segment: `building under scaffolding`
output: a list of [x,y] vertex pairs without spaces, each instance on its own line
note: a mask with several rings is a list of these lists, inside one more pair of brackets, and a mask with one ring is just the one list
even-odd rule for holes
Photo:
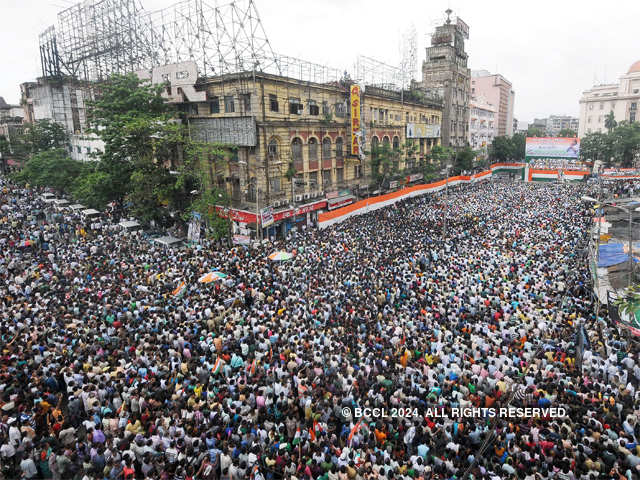
[[[138,0],[86,0],[59,13],[57,23],[39,36],[43,78],[35,84],[25,84],[25,102],[32,110],[34,119],[47,115],[86,141],[84,103],[93,97],[91,86],[116,74],[135,72],[139,77],[164,86],[163,96],[178,107],[195,140],[233,145],[226,159],[202,159],[208,185],[227,189],[231,196],[238,225],[255,223],[257,207],[271,206],[276,209],[274,231],[263,234],[284,234],[301,220],[311,223],[319,209],[336,208],[373,189],[394,189],[422,178],[419,173],[432,147],[439,144],[443,100],[434,93],[415,86],[415,32],[407,38],[400,69],[361,55],[351,73],[273,52],[253,0],[238,0],[222,6],[207,0],[187,0],[157,12],[145,12]],[[395,152],[392,168],[381,176],[372,170],[370,154],[383,145]],[[360,85],[363,92],[355,104],[362,114],[357,130],[352,123],[352,99],[350,93],[352,85]],[[401,154],[408,143],[414,145],[411,154]],[[354,153],[354,143],[361,151]]]

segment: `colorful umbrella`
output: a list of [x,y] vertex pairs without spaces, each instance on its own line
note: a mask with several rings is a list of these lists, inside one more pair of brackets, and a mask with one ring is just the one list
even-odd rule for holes
[[289,260],[295,256],[291,253],[286,252],[282,251],[278,251],[269,255],[268,258],[273,261],[284,261]]
[[228,276],[227,275],[221,272],[215,271],[214,272],[210,272],[206,274],[199,278],[199,282],[202,283],[210,283],[217,280],[226,278]]

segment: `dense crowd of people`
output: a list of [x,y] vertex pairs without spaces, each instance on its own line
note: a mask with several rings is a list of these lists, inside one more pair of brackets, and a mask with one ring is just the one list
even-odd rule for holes
[[584,163],[579,161],[560,158],[538,158],[530,160],[530,166],[534,168],[543,169],[580,170],[592,170],[589,166]]
[[[38,192],[3,181],[0,211],[0,330],[2,349],[0,368],[0,458],[3,478],[104,479],[447,479],[467,477],[477,479],[634,479],[640,476],[639,357],[631,342],[600,318],[591,299],[585,250],[590,214],[579,200],[586,186],[488,182],[448,193],[446,240],[443,233],[444,194],[415,198],[354,218],[324,230],[311,229],[285,241],[256,248],[211,249],[208,243],[171,251],[103,220],[97,231],[69,212],[52,222]],[[489,414],[505,407],[540,407],[536,414]],[[278,249],[296,254],[289,262],[272,262],[266,256]],[[214,270],[227,276],[210,284],[199,283],[199,277]]]

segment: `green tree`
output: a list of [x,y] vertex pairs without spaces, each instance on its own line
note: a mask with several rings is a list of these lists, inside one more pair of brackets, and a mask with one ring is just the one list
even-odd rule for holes
[[86,173],[89,168],[87,164],[73,160],[69,158],[66,151],[62,149],[53,149],[39,152],[33,155],[26,163],[20,172],[13,177],[19,182],[31,184],[35,186],[50,187],[60,192],[70,193],[75,181]]
[[527,137],[545,137],[547,136],[545,131],[541,129],[531,126],[529,126],[527,132]]
[[614,113],[612,110],[606,115],[604,123],[605,127],[609,133],[617,126],[617,122],[616,122]]
[[489,154],[490,158],[494,161],[501,162],[505,162],[512,159],[514,150],[513,145],[512,139],[508,137],[504,136],[496,136],[493,140],[489,150]]
[[[88,182],[78,186],[85,196],[89,193],[86,187],[97,181],[101,187],[108,188],[107,200],[122,201],[126,198],[132,203],[132,212],[142,221],[161,220],[167,217],[169,209],[184,211],[192,201],[190,192],[200,184],[199,172],[192,168],[198,161],[187,132],[178,117],[178,112],[161,97],[162,85],[150,85],[133,74],[112,76],[101,88],[98,99],[90,104],[89,117],[92,132],[99,136],[105,143],[104,151],[101,155],[97,170],[102,175],[94,175]],[[170,165],[178,170],[178,175],[171,175],[169,169]],[[102,203],[105,199],[102,193],[93,200]]]
[[230,203],[230,198],[226,190],[217,187],[213,187],[198,194],[194,199],[190,207],[189,212],[185,213],[185,220],[191,216],[191,212],[199,212],[206,222],[208,235],[216,240],[230,237],[231,232],[231,227],[230,220],[226,217],[219,215],[215,207],[217,205],[227,207]]
[[156,165],[151,159],[140,159],[136,163],[130,178],[130,190],[126,197],[132,204],[131,211],[136,218],[145,223],[155,222],[164,223],[168,216],[168,211],[164,206],[168,205],[175,181],[170,174],[169,170],[160,165]]
[[35,122],[27,126],[20,142],[23,150],[30,154],[34,154],[49,150],[66,148],[68,141],[68,136],[63,126],[48,119],[43,119]]
[[577,137],[577,133],[573,130],[569,128],[564,128],[559,131],[557,137],[566,138],[572,138]]
[[453,175],[459,175],[463,173],[461,172],[472,170],[473,168],[473,163],[476,157],[476,154],[471,147],[467,146],[457,152],[454,165],[453,163]]
[[72,187],[72,195],[77,201],[88,207],[101,210],[104,209],[111,199],[111,193],[112,189],[111,182],[111,177],[106,173],[101,171],[93,170],[77,178]]
[[583,162],[587,162],[601,160],[606,167],[611,166],[614,153],[613,152],[612,135],[599,132],[586,134],[581,140],[580,145],[580,158]]
[[6,137],[7,136],[1,135],[0,136],[0,152],[3,156],[11,153],[10,150],[10,146],[9,142]]
[[635,123],[621,122],[610,133],[612,147],[615,160],[618,165],[624,167],[631,167],[640,152],[640,123],[634,122]]
[[418,146],[416,142],[412,139],[407,139],[402,146],[402,150],[405,164],[405,169],[409,162],[413,160],[418,152]]
[[375,188],[379,188],[384,186],[385,182],[390,180],[398,171],[398,163],[401,153],[399,150],[392,149],[389,143],[383,143],[374,148],[373,146],[370,153],[372,174]]
[[524,161],[526,154],[526,136],[522,133],[515,133],[511,138],[511,154],[510,159],[516,161]]

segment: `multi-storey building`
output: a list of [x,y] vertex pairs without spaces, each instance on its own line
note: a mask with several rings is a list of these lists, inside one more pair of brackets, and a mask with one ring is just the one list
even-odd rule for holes
[[616,122],[626,121],[635,122],[640,120],[640,64],[640,60],[631,65],[626,74],[620,77],[619,82],[615,84],[595,85],[591,89],[584,91],[580,100],[579,137],[583,137],[585,134],[597,132],[606,132],[605,118],[612,111]]
[[6,143],[2,151],[0,151],[0,172],[5,172],[17,166],[20,160],[17,155],[15,146],[23,132],[23,109],[19,106],[7,104],[3,97],[0,97],[0,135]]
[[511,136],[513,133],[513,118],[515,94],[511,83],[500,74],[492,74],[485,70],[471,71],[471,95],[483,96],[489,102],[497,107],[497,127],[496,136]]
[[[165,96],[179,107],[188,123],[192,139],[229,145],[230,149],[226,159],[210,158],[204,169],[208,181],[218,187],[227,189],[231,195],[237,223],[251,223],[252,213],[266,206],[274,206],[276,222],[271,234],[284,233],[291,227],[294,219],[312,222],[319,209],[330,208],[367,191],[371,180],[371,156],[384,144],[397,153],[393,169],[408,176],[424,161],[433,146],[440,144],[440,127],[442,119],[442,102],[421,92],[397,92],[364,85],[359,101],[363,155],[353,155],[350,95],[351,81],[317,83],[258,72],[243,72],[195,80],[196,72],[194,65],[191,86],[186,83],[190,70],[173,71],[165,66],[162,74],[152,73],[151,78],[160,78],[167,83]],[[407,158],[405,145],[413,141],[416,153]],[[173,82],[182,77],[180,86]]]
[[469,134],[469,81],[470,71],[467,66],[468,56],[464,49],[464,38],[468,39],[468,26],[458,17],[456,24],[452,24],[450,18],[451,10],[447,10],[448,17],[444,25],[438,26],[431,38],[431,46],[426,49],[426,61],[422,64],[423,83],[424,88],[438,90],[444,99],[442,130],[442,144],[456,149],[467,145]]
[[577,133],[578,132],[579,122],[578,118],[569,116],[556,115],[552,115],[548,117],[546,124],[546,133],[550,136],[557,136],[563,130],[571,130]]
[[472,148],[486,154],[489,146],[492,142],[496,132],[496,114],[497,110],[495,106],[491,104],[481,97],[472,97],[470,103],[469,143]]
[[95,158],[94,154],[104,151],[104,143],[98,138],[87,131],[88,127],[86,116],[86,102],[93,98],[92,86],[84,82],[80,82],[70,77],[61,77],[59,78],[38,78],[36,82],[26,82],[20,85],[25,123],[32,123],[39,120],[48,119],[63,126],[69,137],[68,149],[72,159],[80,161],[89,161]]

